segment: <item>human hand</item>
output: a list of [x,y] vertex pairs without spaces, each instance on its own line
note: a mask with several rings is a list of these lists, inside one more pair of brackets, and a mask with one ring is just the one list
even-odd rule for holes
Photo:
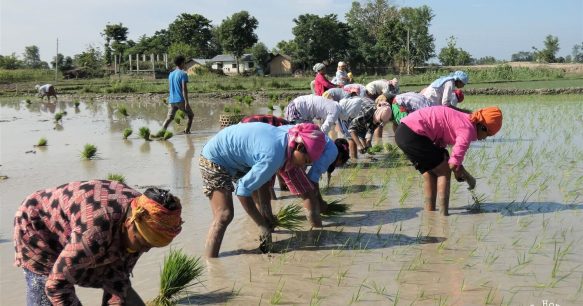
[[476,184],[476,180],[473,176],[468,173],[465,178],[468,185],[468,189],[471,190],[473,190],[475,188]]

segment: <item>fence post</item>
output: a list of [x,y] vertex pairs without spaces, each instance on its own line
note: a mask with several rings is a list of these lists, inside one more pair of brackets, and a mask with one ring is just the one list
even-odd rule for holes
[[155,75],[154,59],[154,54],[150,54],[150,58],[152,70],[154,79],[156,78]]

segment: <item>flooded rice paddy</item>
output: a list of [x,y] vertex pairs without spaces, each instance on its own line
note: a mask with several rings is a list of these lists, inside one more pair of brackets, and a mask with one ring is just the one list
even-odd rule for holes
[[[323,230],[305,229],[296,233],[276,231],[273,254],[258,254],[257,229],[239,205],[235,202],[235,218],[227,231],[218,259],[205,260],[204,286],[195,287],[181,304],[211,304],[256,305],[262,304],[331,305],[363,304],[378,305],[544,305],[583,305],[583,127],[583,102],[580,96],[565,100],[540,96],[497,104],[504,113],[504,126],[496,137],[472,144],[465,162],[466,168],[478,178],[477,193],[483,200],[479,213],[467,210],[473,201],[464,183],[452,182],[451,217],[441,217],[438,212],[423,212],[421,176],[404,162],[391,159],[385,154],[366,156],[333,174],[330,188],[323,190],[326,200],[338,200],[351,206],[347,213],[325,219]],[[196,117],[191,135],[177,135],[167,141],[145,141],[137,136],[138,129],[146,125],[154,133],[159,130],[167,112],[164,104],[151,101],[84,101],[76,108],[72,100],[63,97],[57,105],[13,99],[0,100],[0,243],[0,305],[23,305],[26,301],[23,271],[13,266],[12,218],[21,201],[32,191],[76,180],[105,179],[110,172],[124,175],[128,184],[140,190],[152,185],[168,188],[183,200],[183,231],[170,246],[195,255],[202,254],[211,214],[208,201],[203,195],[197,160],[204,143],[219,130],[218,120],[224,101],[192,102]],[[160,267],[169,247],[146,252],[135,267],[132,284],[146,301],[157,294]],[[84,305],[100,305],[100,289],[76,288]],[[275,187],[280,200],[273,202],[274,209],[301,201]],[[80,152],[87,143],[97,146],[99,156],[93,160],[80,160]],[[135,132],[126,140],[122,140],[122,131],[129,126]],[[55,112],[67,112],[59,125],[54,122]],[[122,103],[130,115],[123,117],[116,108]],[[33,147],[42,137],[47,139],[48,147]],[[383,142],[393,143],[392,133],[385,133]],[[267,113],[267,108],[256,107],[250,112]],[[473,108],[484,106],[469,102],[464,107]],[[184,123],[174,126],[174,132],[184,129]]]

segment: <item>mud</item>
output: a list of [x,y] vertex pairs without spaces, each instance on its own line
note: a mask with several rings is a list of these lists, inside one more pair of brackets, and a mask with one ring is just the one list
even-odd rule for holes
[[[583,99],[570,102],[545,102],[541,100],[534,109],[532,101],[501,104],[505,119],[503,130],[492,139],[472,144],[464,165],[478,178],[477,192],[487,197],[479,213],[470,213],[471,196],[463,183],[452,182],[451,217],[441,217],[438,212],[423,212],[421,176],[407,163],[388,160],[384,154],[363,157],[356,163],[334,172],[330,188],[323,190],[326,200],[340,199],[352,207],[346,214],[327,218],[323,230],[310,230],[307,225],[298,233],[278,231],[275,235],[272,254],[258,254],[257,229],[236,202],[235,219],[229,227],[218,259],[205,260],[204,286],[195,287],[181,304],[223,304],[240,305],[279,304],[346,305],[351,303],[377,305],[477,305],[482,304],[543,305],[543,301],[563,305],[581,305],[583,280],[583,233],[580,222],[583,205],[583,119],[580,114]],[[164,119],[167,110],[161,102],[136,99],[112,100],[102,96],[92,101],[83,98],[77,110],[70,99],[64,98],[56,105],[34,102],[30,105],[15,98],[0,100],[0,177],[0,241],[0,305],[24,305],[25,284],[22,271],[13,266],[12,218],[22,199],[33,191],[71,181],[107,177],[108,173],[124,174],[128,184],[140,190],[153,185],[171,189],[184,203],[184,230],[170,246],[201,256],[211,215],[208,202],[202,193],[197,160],[203,144],[219,130],[218,118],[226,101],[209,99],[202,103],[193,103],[196,118],[191,135],[176,135],[168,141],[145,141],[136,136],[138,128],[146,126],[156,133]],[[157,294],[160,266],[170,247],[152,250],[141,257],[134,271],[133,285],[144,299],[152,299]],[[102,293],[97,289],[76,288],[84,305],[99,305]],[[86,142],[98,146],[98,159],[81,161],[78,154]],[[300,200],[276,188],[280,200],[273,202],[274,210]],[[125,104],[130,116],[124,119],[115,111],[119,103]],[[54,124],[54,113],[67,111],[61,124]],[[132,127],[135,133],[124,141],[121,134],[126,127]],[[33,147],[42,136],[49,140],[46,148]],[[256,107],[248,112],[266,113],[268,109]],[[385,133],[384,142],[393,142],[391,133]],[[185,127],[181,125],[172,127],[178,132]],[[483,105],[468,104],[472,108]]]

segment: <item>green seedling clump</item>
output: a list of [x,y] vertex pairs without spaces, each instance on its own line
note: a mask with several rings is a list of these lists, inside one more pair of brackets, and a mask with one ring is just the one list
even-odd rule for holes
[[171,250],[169,255],[164,259],[163,268],[160,274],[160,290],[158,296],[148,303],[148,305],[163,306],[176,305],[181,296],[186,293],[187,289],[202,282],[200,279],[204,268],[199,257],[189,256],[185,254],[182,250]]
[[383,148],[383,146],[379,144],[377,144],[367,149],[369,154],[374,154],[382,152]]
[[64,115],[66,115],[66,112],[57,112],[54,117],[55,121],[56,122],[57,122],[61,121]]
[[125,117],[129,116],[126,106],[122,105],[119,105],[117,109],[119,113]]
[[36,145],[38,147],[48,146],[47,145],[47,139],[43,137],[39,139]]
[[164,139],[162,140],[167,140],[173,137],[173,133],[170,131],[165,131],[162,138]]
[[121,183],[125,183],[125,176],[121,175],[122,174],[113,173],[109,173],[107,177],[108,180],[113,181],[117,181]]
[[151,140],[150,139],[150,129],[147,127],[142,127],[139,129],[139,133],[140,137],[147,141]]
[[25,101],[27,104],[31,104],[31,100],[30,99],[26,99]]
[[133,132],[133,130],[132,129],[128,127],[129,128],[124,129],[123,134],[123,139],[127,139]]
[[81,152],[81,158],[85,160],[89,160],[97,156],[97,148],[95,145],[89,144],[85,144],[84,148]]
[[340,214],[344,213],[349,210],[349,206],[348,204],[340,203],[341,200],[335,200],[327,204],[327,209],[326,211],[322,213],[322,215],[327,216],[331,216]]
[[298,231],[301,227],[301,223],[304,217],[301,214],[301,207],[297,205],[293,204],[292,205],[288,205],[284,207],[280,208],[276,215],[276,223],[275,227],[277,227],[292,231]]
[[81,103],[77,100],[75,100],[74,103],[75,108],[78,108],[80,104]]

